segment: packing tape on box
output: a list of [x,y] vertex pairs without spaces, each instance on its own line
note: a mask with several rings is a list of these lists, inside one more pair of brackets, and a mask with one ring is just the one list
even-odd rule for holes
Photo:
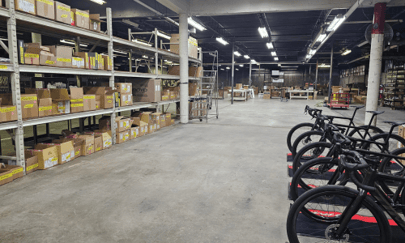
[[47,64],[52,65],[56,64],[55,63],[55,61],[48,60],[44,62]]
[[84,96],[84,99],[95,99],[95,95],[86,95],[88,96]]
[[62,62],[71,63],[71,59],[65,58],[57,58],[57,61]]
[[36,101],[37,100],[37,96],[30,96],[28,97],[21,97],[21,100],[24,101]]
[[39,110],[40,111],[52,110],[52,106],[49,106],[45,107],[40,107]]
[[16,111],[16,107],[12,107],[8,108],[4,108],[0,109],[0,112],[3,113],[11,112]]
[[0,69],[3,70],[7,70],[8,68],[8,67],[4,65],[0,65]]
[[[60,6],[56,7],[60,10],[68,12],[70,12],[70,8],[62,6]],[[62,16],[63,18],[63,15]]]
[[39,58],[39,54],[35,54],[25,53],[24,57],[25,55],[25,58]]
[[71,107],[82,107],[85,105],[83,104],[71,104]]
[[34,107],[34,104],[28,104],[24,106],[24,108],[29,109]]
[[80,150],[75,152],[75,156],[78,156],[80,154]]
[[23,168],[21,166],[21,168],[14,170],[13,170],[12,174],[15,175],[15,174],[23,172]]
[[76,11],[76,14],[81,16],[85,18],[89,18],[89,14],[80,12],[78,11]]
[[40,2],[53,6],[54,4],[54,2],[47,0],[37,0],[35,1]]
[[83,99],[73,99],[69,101],[71,101],[71,103],[73,103],[83,102]]
[[73,57],[73,60],[76,61],[80,62],[84,60],[83,58],[77,57]]
[[13,174],[12,173],[8,173],[8,174],[1,176],[0,177],[0,181],[7,179],[13,176]]
[[34,169],[38,167],[38,163],[33,165],[32,165],[26,168],[26,171],[29,171]]
[[96,148],[97,153],[99,151],[101,151],[101,147],[100,147]]
[[67,14],[63,14],[62,13],[61,18],[67,18],[69,16]]

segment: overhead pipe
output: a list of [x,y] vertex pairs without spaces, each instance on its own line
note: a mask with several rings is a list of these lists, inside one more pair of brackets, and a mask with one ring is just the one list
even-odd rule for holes
[[179,27],[179,23],[168,17],[164,17],[164,13],[163,15],[162,13],[158,11],[146,4],[139,0],[132,0],[135,2],[146,8],[151,11],[157,14],[158,15],[162,16],[169,22],[177,26],[178,27]]

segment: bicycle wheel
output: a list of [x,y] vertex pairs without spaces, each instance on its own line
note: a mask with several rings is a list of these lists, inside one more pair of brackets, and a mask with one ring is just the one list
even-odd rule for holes
[[289,150],[292,151],[293,143],[299,135],[300,135],[306,132],[311,131],[314,125],[313,123],[302,123],[293,127],[289,132],[287,136],[287,145]]
[[331,182],[333,186],[341,177],[341,173],[338,167],[338,161],[330,157],[325,158],[317,158],[309,161],[301,166],[294,174],[290,187],[290,196],[294,201],[304,193],[314,188],[327,185]]
[[[384,131],[379,128],[374,126],[370,126],[369,130],[367,125],[363,125],[365,126],[360,126],[352,129],[348,134],[349,137],[352,137],[358,139],[369,139],[373,136],[377,135],[378,134],[384,133]],[[366,132],[368,131],[370,135],[368,136],[366,136]],[[360,145],[359,147],[361,147]]]
[[[387,243],[391,242],[391,230],[387,219],[382,210],[370,197],[366,197],[361,203],[361,207],[356,214],[352,216],[342,236],[336,236],[335,233],[339,226],[339,219],[346,208],[350,206],[356,198],[359,192],[351,188],[340,186],[325,186],[308,191],[295,201],[289,212],[287,220],[287,230],[288,238],[290,243],[330,242],[357,242],[370,243],[372,242]],[[304,209],[310,209],[312,213],[307,216]]]
[[[384,133],[373,136],[368,140],[371,141],[381,143],[385,143],[385,139],[389,136],[387,145],[378,145],[374,143],[370,143],[366,142],[364,143],[362,148],[365,149],[376,152],[389,153],[403,146],[405,146],[405,139],[400,136],[395,134]],[[386,149],[388,149],[388,151],[383,151]],[[384,150],[383,149],[384,146]]]
[[321,142],[316,142],[307,145],[297,152],[298,153],[294,156],[293,165],[293,171],[294,173],[298,170],[301,165],[313,159],[321,157],[330,157],[330,149],[333,145],[331,143]]
[[295,158],[296,155],[298,151],[299,151],[305,146],[312,143],[319,142],[324,142],[329,141],[330,143],[329,139],[324,137],[325,132],[321,131],[310,131],[300,135],[294,142],[292,152],[291,150],[293,158]]

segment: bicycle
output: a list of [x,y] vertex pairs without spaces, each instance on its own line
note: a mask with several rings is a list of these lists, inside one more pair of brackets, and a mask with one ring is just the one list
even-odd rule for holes
[[[324,123],[324,119],[319,119],[319,115],[322,115],[322,110],[318,109],[311,108],[307,105],[304,110],[304,114],[308,114],[313,118],[311,119],[316,119],[314,123],[301,123],[293,127],[289,132],[287,136],[287,145],[290,151],[293,152],[293,145],[299,135],[303,134],[304,132],[297,132],[305,130],[305,132],[309,131],[322,131]],[[332,124],[334,119],[348,120],[350,125],[335,124],[340,127],[346,127],[348,133],[350,128],[356,128],[363,129],[369,126],[360,126],[356,127],[353,121],[355,117],[358,110],[363,108],[366,106],[350,106],[355,109],[351,118],[346,117],[332,116],[323,116]],[[377,133],[383,133],[383,131],[377,127],[371,125],[370,129]],[[351,136],[357,131],[353,130],[355,131],[345,134]]]
[[[325,242],[382,242],[387,243],[391,242],[391,231],[390,224],[397,224],[405,233],[405,222],[396,211],[405,208],[405,197],[402,197],[400,203],[396,203],[390,196],[385,193],[380,183],[389,180],[400,182],[402,186],[398,188],[396,194],[400,192],[405,193],[404,185],[405,181],[405,177],[401,176],[391,175],[387,173],[379,172],[376,168],[380,166],[380,161],[369,160],[367,163],[365,158],[356,151],[344,150],[339,160],[339,165],[346,171],[353,183],[357,186],[358,190],[356,190],[347,186],[331,185],[320,187],[308,191],[298,198],[292,206],[288,215],[287,222],[287,232],[290,243],[306,242],[323,242],[319,239],[327,240]],[[361,183],[355,175],[360,170],[364,179]],[[393,219],[389,222],[382,209]],[[403,241],[403,235],[399,240]]]

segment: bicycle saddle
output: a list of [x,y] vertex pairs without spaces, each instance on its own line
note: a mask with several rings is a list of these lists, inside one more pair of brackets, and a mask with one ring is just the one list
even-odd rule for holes
[[350,106],[353,108],[357,109],[361,109],[365,107],[366,106]]
[[376,114],[377,115],[382,114],[386,111],[366,111],[369,113]]
[[384,123],[390,124],[394,126],[399,126],[405,124],[405,122],[398,122],[388,121],[384,121]]

